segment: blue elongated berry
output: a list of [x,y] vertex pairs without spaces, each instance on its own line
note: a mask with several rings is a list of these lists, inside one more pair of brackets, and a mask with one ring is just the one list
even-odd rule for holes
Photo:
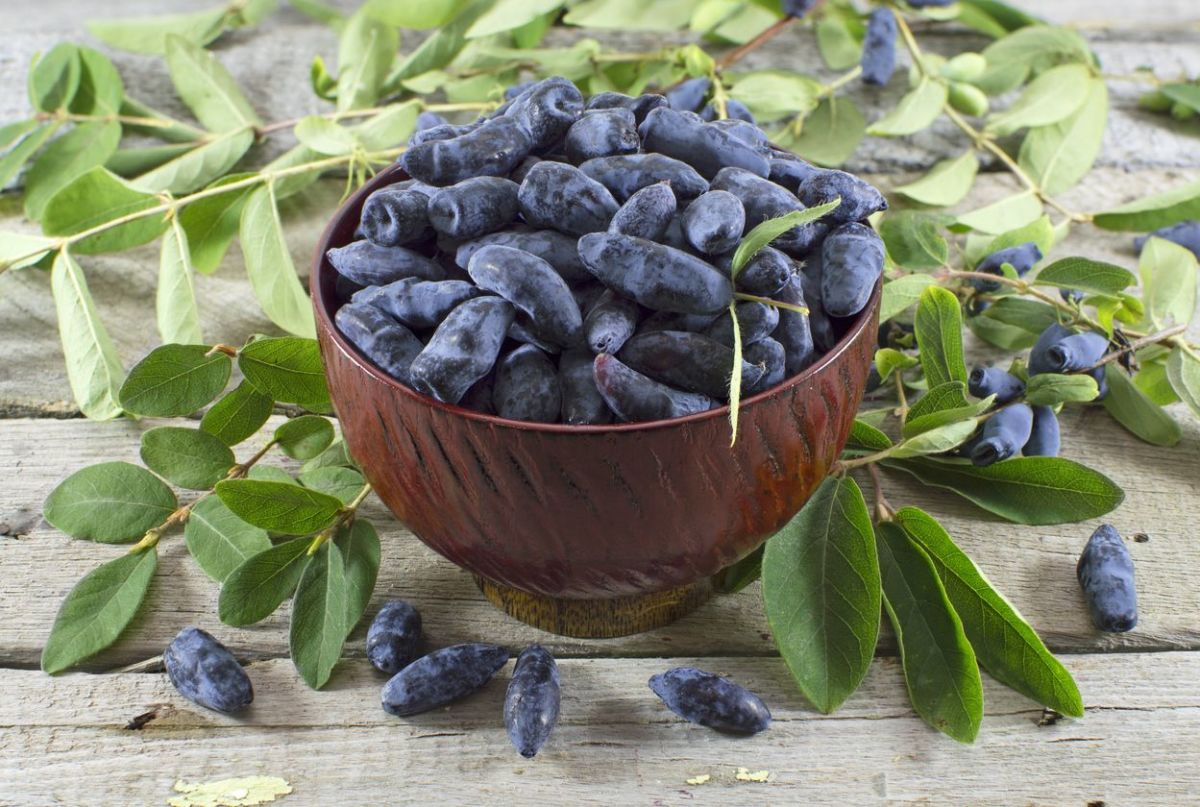
[[712,125],[729,133],[756,149],[770,160],[775,153],[772,148],[767,134],[758,126],[747,119],[730,117],[722,120],[713,121]]
[[493,403],[496,414],[507,419],[537,422],[556,422],[559,416],[561,401],[561,391],[557,369],[547,354],[534,345],[523,344],[501,358],[497,364],[493,392]]
[[660,420],[680,417],[709,410],[719,405],[717,401],[705,395],[678,390],[656,381],[632,369],[611,355],[601,354],[595,357],[593,368],[595,383],[609,409],[620,419],[627,422]]
[[384,247],[393,247],[420,240],[428,234],[429,220],[427,211],[429,199],[425,194],[411,189],[388,186],[369,195],[363,205],[360,224],[364,236],[372,242]]
[[652,309],[682,313],[715,314],[727,307],[732,299],[732,285],[728,277],[706,262],[677,249],[634,237],[607,233],[592,233],[579,239],[578,246],[580,257],[591,272],[611,289]]
[[[416,129],[409,139],[409,147],[429,142],[449,140],[476,130],[481,126],[483,122],[474,122],[467,124],[452,124],[444,122],[436,125]],[[403,163],[403,156],[399,161]]]
[[371,360],[392,377],[406,385],[411,386],[411,366],[414,359],[423,349],[422,343],[410,330],[376,307],[363,303],[350,303],[339,308],[335,316],[335,323],[339,331]]
[[1077,576],[1088,604],[1093,624],[1100,630],[1110,632],[1126,632],[1136,627],[1138,616],[1133,561],[1125,544],[1117,530],[1105,523],[1095,530],[1084,549],[1077,564]]
[[769,180],[785,188],[794,194],[798,194],[800,186],[810,178],[821,172],[822,170],[792,154],[772,151],[769,158],[770,166]]
[[666,92],[665,97],[670,108],[679,111],[695,112],[701,107],[711,88],[711,79],[704,77],[699,77],[686,80]]
[[225,646],[207,632],[195,627],[186,627],[177,634],[163,654],[164,665],[171,683],[187,699],[205,708],[228,714],[236,713],[249,706],[253,700],[253,687],[245,671]]
[[1081,370],[1092,366],[1104,355],[1108,344],[1107,338],[1101,334],[1090,332],[1074,334],[1057,323],[1047,328],[1039,337],[1030,353],[1028,368],[1030,374],[1049,373],[1063,373]]
[[822,170],[812,175],[799,186],[797,195],[807,208],[818,206],[840,198],[840,204],[825,217],[831,222],[842,223],[862,220],[876,212],[888,209],[887,201],[878,189],[858,177],[843,171],[833,170]]
[[437,263],[421,254],[403,247],[385,247],[364,239],[346,245],[328,250],[326,256],[330,263],[339,274],[361,286],[384,285],[406,277],[414,277],[426,280],[443,280],[446,271]]
[[695,199],[683,212],[680,223],[685,238],[692,248],[707,255],[723,254],[734,249],[741,238],[746,222],[746,214],[742,201],[732,193],[722,190],[711,190]]
[[636,153],[640,146],[636,120],[633,111],[625,108],[596,109],[585,114],[569,128],[564,139],[564,150],[570,162],[578,164],[590,159],[614,155]]
[[551,77],[535,83],[515,97],[504,113],[504,118],[516,122],[529,137],[535,149],[545,149],[556,143],[580,117],[583,109],[583,96],[571,81],[561,77]]
[[690,201],[709,189],[709,183],[692,167],[685,162],[661,154],[647,153],[645,154],[617,155],[590,160],[580,165],[580,170],[606,187],[618,201],[624,202],[636,192],[650,185],[662,182],[669,184],[680,203]]
[[488,245],[475,252],[467,267],[471,277],[480,287],[503,297],[529,316],[537,335],[561,347],[572,347],[582,343],[582,316],[567,284],[546,261],[515,248],[497,245]]
[[[1019,276],[1025,276],[1043,256],[1041,251],[1035,242],[1027,242],[1019,245],[998,250],[988,255],[975,267],[975,271],[999,276],[1003,274],[1002,269],[1003,264],[1010,264]],[[988,280],[972,279],[970,284],[980,291],[989,292],[997,290],[1001,284]]]
[[486,296],[468,300],[454,309],[438,327],[423,350],[414,358],[410,370],[412,387],[445,403],[458,403],[468,389],[492,369],[515,314],[514,305],[499,297]]
[[586,342],[593,353],[616,353],[633,334],[636,330],[639,318],[639,312],[637,304],[608,290],[592,307],[584,321],[584,333]]
[[426,110],[421,112],[416,119],[415,131],[423,131],[438,126],[445,125],[449,122],[443,116],[435,112]]
[[1010,405],[998,411],[985,421],[979,436],[973,440],[970,449],[970,456],[973,463],[978,466],[984,466],[1016,456],[1027,443],[1031,435],[1033,415],[1032,408],[1023,403]]
[[[780,320],[780,308],[753,301],[742,301],[735,304],[742,346],[748,347],[769,336],[776,328]],[[717,317],[715,321],[703,331],[703,334],[732,349],[734,343],[733,324],[730,313],[726,312]]]
[[559,361],[559,376],[561,392],[561,421],[573,425],[602,425],[612,422],[613,416],[596,385],[593,369],[594,356],[588,349],[575,349],[563,352]]
[[501,229],[513,221],[517,213],[517,197],[519,186],[511,180],[499,177],[483,176],[465,180],[440,190],[428,200],[428,218],[430,223],[439,233],[454,239],[472,239]]
[[[746,122],[752,124],[756,123],[754,116],[744,104],[734,99],[727,99],[725,102],[726,120],[734,120]],[[718,120],[717,110],[714,104],[710,103],[703,108],[699,113],[702,119],[707,122],[714,122]]]
[[771,247],[764,247],[741,269],[736,278],[735,283],[739,291],[760,296],[773,296],[785,287],[795,273],[795,266],[787,256]]
[[895,53],[897,30],[896,20],[892,10],[885,8],[877,8],[868,19],[861,58],[862,76],[863,83],[879,86],[886,84],[895,70]]
[[531,168],[520,186],[518,197],[521,214],[528,223],[535,227],[558,230],[564,233],[577,236],[606,230],[619,205],[606,187],[572,165],[544,160]]
[[763,178],[769,175],[769,161],[757,149],[719,127],[712,126],[667,107],[660,107],[650,112],[639,128],[645,150],[656,152],[684,161],[696,169],[702,176],[710,178],[725,166],[741,167]]
[[473,254],[484,246],[495,245],[511,247],[535,255],[548,263],[568,284],[574,286],[594,279],[579,257],[576,239],[555,230],[524,230],[518,229],[488,234],[463,243],[456,248],[455,260],[458,267],[466,269]]
[[392,676],[419,657],[420,653],[422,620],[419,611],[410,604],[402,600],[391,600],[384,604],[371,622],[366,639],[366,654],[373,667]]
[[1022,452],[1023,456],[1057,456],[1060,448],[1060,433],[1059,422],[1052,407],[1044,405],[1032,406],[1033,414],[1033,420],[1030,438],[1023,447]]
[[520,755],[526,758],[533,758],[547,741],[559,717],[561,696],[559,674],[556,663],[552,655],[540,645],[534,644],[525,649],[517,658],[505,698],[504,719],[508,737]]
[[627,235],[654,241],[661,239],[677,211],[677,199],[669,184],[664,181],[643,188],[632,195],[618,210],[610,222],[608,232]]
[[824,310],[832,316],[841,317],[853,316],[864,309],[883,270],[884,252],[883,242],[872,228],[856,222],[841,225],[824,239],[822,251],[822,282],[821,297]]
[[640,323],[637,332],[638,334],[660,331],[686,331],[696,333],[700,333],[713,323],[720,314],[684,314],[672,312],[656,311]]
[[637,96],[631,96],[620,93],[605,91],[589,97],[585,109],[611,109],[615,108],[628,109],[634,113],[635,119],[638,124],[642,122],[647,114],[655,108],[668,105],[668,100],[665,96],[658,94],[644,94]]
[[489,681],[508,660],[510,655],[507,649],[490,644],[471,643],[451,646],[433,652],[407,665],[388,681],[382,691],[381,698],[383,709],[390,714],[403,717],[423,713],[458,700],[476,691]]
[[[781,302],[808,307],[810,313],[806,315],[796,311],[781,309],[779,313],[779,322],[770,335],[782,345],[785,351],[785,377],[790,377],[809,367],[817,358],[814,341],[813,323],[818,321],[813,315],[818,310],[805,293],[808,283],[801,274],[793,274],[786,285],[773,297]],[[822,317],[821,322],[830,327],[828,319]]]
[[[822,298],[822,292],[824,269],[822,259],[822,250],[814,250],[803,263],[801,271],[803,279],[803,295],[806,306],[809,310],[809,324],[815,346],[823,352],[828,352],[837,342],[837,331],[834,324],[825,310]],[[787,302],[780,294],[774,296],[782,301]]]
[[[804,209],[805,205],[786,189],[760,176],[736,167],[727,167],[720,170],[712,180],[711,187],[715,190],[727,191],[735,196],[742,202],[745,213],[745,230],[750,230],[766,220]],[[795,227],[776,238],[773,243],[778,248],[789,253],[804,254],[808,252],[822,231],[818,222],[810,222]]]
[[725,678],[695,668],[677,667],[649,678],[649,686],[671,711],[689,721],[720,731],[738,734],[755,734],[767,729],[771,721],[770,710],[760,698],[745,688]]
[[763,367],[764,373],[757,383],[746,391],[750,395],[772,388],[785,379],[786,353],[782,343],[771,337],[767,337],[746,348],[743,353],[744,359],[753,365]]
[[[529,134],[513,119],[501,116],[467,132],[445,140],[427,140],[411,147],[402,155],[401,161],[406,171],[413,177],[423,182],[440,187],[478,176],[505,176],[527,156],[534,146]],[[436,130],[419,133],[425,135]]]
[[973,369],[968,378],[968,391],[977,398],[985,398],[991,395],[996,395],[995,404],[1000,405],[1006,404],[1022,396],[1025,391],[1025,383],[1015,376],[999,368],[978,366]]
[[356,292],[352,298],[352,303],[371,305],[392,317],[401,324],[413,329],[435,328],[451,310],[467,300],[480,295],[481,291],[471,283],[459,280],[433,281],[422,281],[415,278],[405,278],[384,286],[373,286]]
[[1156,230],[1146,236],[1140,236],[1134,239],[1135,250],[1140,253],[1149,237],[1157,237],[1165,239],[1184,247],[1200,258],[1200,220],[1188,220]]
[[[734,358],[732,349],[705,335],[684,331],[653,331],[636,335],[626,343],[619,356],[624,363],[635,370],[672,387],[722,400],[728,399],[730,376]],[[765,370],[742,360],[742,386],[749,389],[757,383]]]

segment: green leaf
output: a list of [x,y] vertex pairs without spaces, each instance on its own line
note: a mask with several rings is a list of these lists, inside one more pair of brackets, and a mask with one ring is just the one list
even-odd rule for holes
[[986,241],[987,246],[983,249],[979,255],[972,255],[972,264],[977,263],[984,256],[1006,248],[1018,246],[1031,241],[1035,243],[1043,254],[1047,254],[1055,244],[1055,232],[1054,227],[1047,215],[1041,215],[1023,225],[1001,233]]
[[963,359],[961,314],[958,299],[949,290],[936,286],[931,286],[922,292],[918,305],[914,325],[914,331],[920,350],[921,363],[930,388],[951,381],[967,382],[967,373]]
[[940,217],[905,209],[884,217],[880,227],[880,235],[884,241],[888,254],[897,265],[913,270],[932,270],[945,265],[949,257],[949,245],[939,231]]
[[696,0],[658,0],[649,4],[641,0],[585,0],[573,6],[562,20],[563,24],[598,29],[620,29],[644,31],[669,31],[687,26]]
[[880,577],[869,513],[862,494],[853,478],[827,478],[797,515],[767,543],[762,562],[763,594],[767,617],[778,648],[803,694],[820,712],[831,713],[859,686],[871,663],[879,630]]
[[231,363],[228,356],[218,352],[210,354],[207,346],[167,344],[153,350],[133,368],[120,391],[121,406],[133,414],[154,417],[179,417],[191,414],[210,402],[224,389],[231,372]]
[[137,177],[131,182],[135,187],[150,192],[169,192],[176,195],[191,193],[228,173],[253,145],[254,135],[251,129],[243,128],[228,131],[195,148],[188,151]]
[[101,53],[91,48],[79,47],[80,78],[78,87],[68,106],[70,112],[89,115],[119,115],[124,99],[124,86],[119,73],[111,61]]
[[251,557],[271,548],[272,544],[266,531],[248,524],[236,516],[215,496],[205,496],[197,501],[189,513],[184,532],[185,541],[190,553],[204,572],[218,583],[223,582],[235,568]]
[[913,134],[930,126],[941,113],[947,100],[948,90],[946,84],[924,76],[915,88],[901,98],[896,107],[867,128],[867,133],[876,136],[903,136]]
[[1200,218],[1200,180],[1161,193],[1139,199],[1111,210],[1094,214],[1093,224],[1103,229],[1126,231],[1147,232],[1187,220]]
[[299,141],[320,154],[331,155],[351,154],[356,146],[355,138],[350,130],[342,127],[332,120],[315,115],[311,115],[301,119],[294,128],[295,136]]
[[1000,234],[1020,227],[1033,221],[1043,214],[1043,207],[1037,196],[1030,191],[1024,191],[961,215],[957,217],[954,229],[961,231],[972,230],[992,234]]
[[326,684],[341,655],[342,646],[348,631],[345,625],[347,611],[347,588],[342,556],[331,543],[325,542],[307,565],[293,599],[289,633],[290,654],[294,665],[309,686],[317,690]]
[[234,626],[251,625],[269,616],[295,589],[310,559],[307,553],[309,538],[298,538],[272,547],[248,558],[227,575],[223,582],[218,602],[218,616],[223,623]]
[[372,107],[379,98],[381,90],[399,48],[398,31],[368,15],[365,9],[351,15],[340,34],[338,54],[337,107],[339,111]]
[[160,55],[167,53],[167,37],[176,36],[196,46],[204,46],[216,39],[224,30],[227,20],[227,10],[223,7],[190,13],[91,21],[87,23],[88,30],[99,40],[112,47],[141,54]]
[[1068,289],[1078,289],[1085,292],[1111,295],[1121,291],[1136,283],[1136,277],[1126,269],[1112,264],[1080,257],[1069,257],[1058,260],[1041,270],[1033,281],[1038,285],[1045,285]]
[[1008,351],[1019,351],[1030,347],[1036,342],[1037,334],[1022,327],[1016,327],[998,321],[987,316],[975,316],[966,318],[965,323],[967,327],[974,335],[995,346]]
[[344,504],[348,505],[361,490],[365,483],[363,476],[357,471],[350,468],[334,466],[325,466],[302,471],[299,476],[301,483],[306,487],[336,497]]
[[163,523],[176,508],[176,498],[170,488],[148,471],[138,466],[124,462],[108,462],[86,467],[76,472],[55,487],[44,503],[43,514],[49,524],[74,538],[104,543],[123,543],[140,539],[146,531]]
[[222,397],[206,412],[201,421],[201,429],[213,435],[227,445],[234,446],[256,433],[266,422],[272,413],[274,401],[269,395],[265,395],[247,381],[243,381],[233,390]]
[[196,490],[207,490],[224,478],[235,463],[235,458],[229,447],[209,433],[193,428],[164,426],[151,429],[142,434],[140,458],[150,469],[170,482],[182,488]]
[[116,151],[104,162],[104,168],[126,179],[147,173],[192,150],[193,144],[171,144],[127,148]]
[[1068,716],[1081,717],[1085,711],[1079,691],[1070,674],[1049,651],[1035,632],[1008,601],[997,591],[939,523],[926,513],[915,507],[905,507],[896,512],[895,519],[906,534],[923,548],[934,566],[980,664],[997,680],[1037,702]]
[[[815,24],[815,31],[818,47],[825,64],[830,70],[839,71],[849,70],[860,62],[862,50],[862,36],[861,25],[855,16],[843,14],[838,8],[827,7],[827,10]],[[857,34],[850,27],[850,19],[858,24],[859,30]]]
[[330,525],[342,507],[341,502],[334,497],[293,484],[271,481],[239,479],[219,482],[214,488],[222,502],[236,515],[251,524],[275,533],[290,535],[305,535],[316,532]]
[[713,579],[718,592],[724,594],[731,594],[739,592],[761,577],[761,566],[765,545],[760,545],[757,549],[734,563],[722,569]]
[[1141,364],[1139,370],[1132,380],[1135,386],[1154,403],[1161,406],[1166,406],[1181,400],[1180,396],[1168,376],[1167,362],[1156,360],[1143,360]]
[[96,568],[81,579],[62,602],[41,657],[41,667],[44,672],[54,674],[69,668],[111,645],[129,624],[139,609],[148,590],[157,565],[157,552],[154,548],[140,553],[123,555]]
[[461,0],[424,0],[418,3],[404,0],[368,0],[364,5],[365,13],[392,27],[419,30],[438,27],[452,20],[459,10],[462,4]]
[[[247,198],[258,186],[254,184],[200,199],[184,207],[178,217],[187,235],[192,262],[196,271],[207,274],[212,273],[219,265],[238,230],[243,207]],[[231,174],[211,184],[209,189],[243,181],[255,175],[250,173]]]
[[465,32],[482,15],[492,7],[492,0],[474,0],[467,4],[457,16],[427,37],[411,54],[400,60],[384,84],[388,92],[393,91],[399,83],[406,79],[445,67],[458,55],[466,43]]
[[68,378],[76,404],[85,416],[99,420],[114,418],[122,412],[118,401],[118,390],[124,376],[124,371],[112,340],[99,316],[82,270],[73,257],[64,250],[54,260],[51,272],[51,286]]
[[268,185],[251,193],[242,212],[239,233],[248,278],[264,313],[278,326],[289,333],[310,337],[315,336],[315,324],[311,301],[300,282],[283,233],[273,186]]
[[990,94],[999,94],[1014,88],[1023,82],[1030,72],[1039,73],[1057,65],[1075,63],[1088,64],[1092,62],[1092,57],[1086,41],[1076,32],[1063,27],[1044,25],[1031,25],[1013,33],[988,46],[983,53],[989,67],[988,73],[1013,67],[1020,68],[1017,72],[1008,76],[1008,84],[997,85],[987,74],[976,82]]
[[880,321],[884,322],[903,312],[919,300],[925,289],[936,284],[936,279],[929,275],[923,274],[909,274],[884,283],[880,311]]
[[273,482],[291,485],[299,485],[299,482],[284,469],[279,466],[256,464],[247,473],[247,478],[258,481]]
[[957,419],[916,432],[894,447],[889,456],[896,459],[920,456],[930,454],[940,454],[950,451],[970,439],[975,433],[978,427],[978,418],[970,417],[966,419]]
[[164,343],[203,344],[200,316],[193,280],[193,271],[187,237],[178,217],[173,217],[171,226],[163,240],[156,293],[156,316],[159,332]]
[[[906,423],[913,422],[934,413],[964,408],[971,405],[966,396],[966,382],[955,380],[944,382],[933,387],[910,408],[905,418]],[[916,434],[919,430],[910,428],[909,434]]]
[[893,371],[906,369],[919,365],[919,359],[892,348],[881,348],[875,352],[874,363],[881,380],[886,381]]
[[32,265],[38,262],[56,247],[56,240],[25,233],[0,232],[0,269],[17,269]]
[[1139,260],[1139,272],[1142,282],[1142,296],[1147,321],[1159,328],[1172,324],[1189,323],[1196,311],[1198,262],[1194,253],[1189,249],[1162,238],[1151,236],[1144,245]]
[[7,185],[17,174],[21,168],[39,148],[43,146],[62,124],[58,121],[43,125],[33,120],[33,127],[19,127],[16,131],[20,132],[20,128],[29,128],[27,132],[18,134],[14,137],[19,138],[14,146],[0,155],[0,187]]
[[336,467],[355,468],[356,464],[349,455],[346,443],[339,437],[333,444],[318,456],[304,463],[302,470],[306,472],[325,467]]
[[815,109],[823,86],[819,82],[791,71],[779,70],[764,70],[746,73],[737,78],[730,91],[730,96],[746,105],[758,120],[770,121],[797,114],[806,114]]
[[287,456],[300,460],[308,460],[317,456],[330,446],[334,438],[333,426],[327,418],[316,415],[305,415],[286,421],[275,430],[274,438],[280,448]]
[[907,688],[914,708],[926,722],[959,742],[970,743],[975,740],[983,715],[982,684],[974,651],[929,557],[893,521],[878,524],[877,542],[885,606],[898,639]]
[[1089,68],[1082,64],[1065,64],[1048,70],[1033,80],[1012,105],[1003,111],[993,115],[985,127],[985,131],[994,136],[1004,136],[1022,128],[1044,126],[1055,124],[1073,114],[1082,104],[1088,94],[1091,75]]
[[1045,303],[1013,296],[1009,296],[996,301],[983,312],[982,317],[1019,328],[1034,336],[1040,335],[1047,327],[1059,321],[1057,309]]
[[729,306],[729,315],[731,319],[733,339],[732,352],[732,366],[730,376],[729,387],[731,438],[730,447],[736,443],[738,428],[738,417],[740,409],[741,385],[741,372],[733,370],[742,367],[743,359],[742,336],[736,308],[736,300],[732,300]]
[[[823,99],[812,112],[802,119],[798,118],[777,136],[776,141],[783,147],[814,163],[824,166],[838,166],[845,162],[855,151],[866,133],[866,121],[859,107],[848,97],[831,97]],[[796,134],[796,127],[802,124],[802,128]]]
[[258,389],[278,401],[298,404],[313,411],[325,411],[329,409],[329,394],[316,340],[293,337],[259,338],[240,350],[238,364],[246,379]]
[[[135,214],[164,207],[156,196],[139,190],[103,167],[97,166],[71,181],[50,198],[43,209],[41,222],[44,233],[51,236],[75,235]],[[139,217],[84,238],[72,245],[71,250],[79,254],[93,254],[123,250],[155,240],[167,228],[165,210]]]
[[43,126],[42,122],[35,118],[16,121],[0,127],[0,153],[6,153],[9,148],[36,129]]
[[166,39],[166,60],[173,83],[180,97],[205,127],[214,132],[223,132],[261,125],[261,121],[242,93],[235,80],[213,54],[178,36],[168,35]]
[[120,114],[125,116],[157,119],[154,125],[133,123],[127,121],[122,125],[127,133],[143,134],[169,143],[194,146],[196,141],[206,138],[209,133],[201,129],[178,120],[166,113],[151,107],[135,99],[125,97],[120,102]]
[[1200,361],[1195,354],[1176,345],[1172,350],[1167,359],[1165,365],[1166,375],[1172,388],[1181,400],[1187,404],[1196,415],[1200,416]]
[[78,47],[70,43],[59,43],[46,53],[37,57],[28,74],[28,94],[30,102],[35,110],[43,112],[54,112],[69,105],[76,93],[80,83],[82,71]]
[[497,0],[491,9],[478,18],[466,32],[466,37],[470,39],[479,38],[514,29],[531,22],[542,15],[558,9],[564,4],[564,0]]
[[341,554],[346,584],[346,613],[344,617],[345,635],[349,635],[361,618],[368,605],[375,586],[380,562],[380,541],[374,526],[368,521],[357,518],[350,527],[340,528],[332,543]]
[[245,2],[233,7],[231,24],[240,27],[254,26],[262,22],[268,16],[277,10],[278,0],[245,0]]
[[777,238],[795,227],[817,220],[837,207],[841,201],[839,197],[833,201],[817,206],[795,211],[764,221],[745,234],[734,253],[731,266],[732,275],[735,279],[738,273],[761,249]]
[[1180,426],[1163,408],[1154,403],[1132,383],[1126,374],[1109,362],[1105,367],[1105,378],[1109,391],[1102,403],[1107,412],[1128,431],[1145,442],[1155,445],[1168,447],[1177,444],[1183,436]]
[[1098,394],[1098,385],[1090,375],[1084,374],[1065,375],[1052,373],[1042,373],[1033,376],[1029,379],[1025,395],[1026,402],[1032,405],[1046,405],[1053,406],[1068,402],[1087,402],[1095,399]]
[[369,150],[384,150],[404,144],[414,131],[416,120],[420,111],[420,104],[414,101],[407,101],[402,103],[389,105],[384,112],[369,119],[352,130],[354,136],[361,142],[363,147]]
[[958,421],[974,420],[989,410],[994,402],[994,396],[989,396],[979,401],[968,404],[940,409],[913,417],[911,410],[905,421],[903,431],[904,437],[911,437]]
[[874,451],[881,451],[890,448],[893,444],[890,438],[883,432],[860,418],[856,418],[853,423],[850,435],[847,442],[847,446]]
[[957,157],[944,160],[936,164],[927,174],[916,180],[893,189],[898,193],[923,204],[941,207],[954,205],[963,199],[971,189],[978,171],[978,159],[972,149]]
[[289,0],[290,5],[305,15],[318,22],[333,27],[336,31],[344,22],[344,17],[341,11],[322,0]]
[[885,465],[906,471],[926,484],[951,490],[986,510],[1014,523],[1037,525],[1070,523],[1100,516],[1112,511],[1124,499],[1124,493],[1113,481],[1096,471],[1069,460],[1056,457],[1021,457],[978,468],[962,461],[944,461],[927,458],[916,458],[899,461],[884,460]]
[[1061,194],[1078,183],[1092,167],[1100,151],[1108,118],[1108,92],[1105,82],[1098,78],[1089,78],[1080,107],[1058,123],[1031,129],[1024,139],[1019,150],[1018,163],[1046,193],[1053,195]]

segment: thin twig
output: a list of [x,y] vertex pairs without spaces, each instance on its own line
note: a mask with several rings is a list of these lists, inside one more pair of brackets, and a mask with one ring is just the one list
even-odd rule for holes
[[880,522],[891,520],[895,512],[883,493],[883,489],[881,476],[877,464],[870,464],[866,467],[871,478],[874,489],[874,496],[876,516],[876,520]]
[[724,70],[751,52],[777,36],[793,23],[794,17],[786,17],[779,20],[761,32],[753,39],[721,57],[716,64],[718,70]]
[[1094,364],[1073,372],[1082,373],[1087,373],[1114,361],[1126,354],[1134,352],[1146,346],[1169,340],[1187,331],[1188,327],[1187,322],[1164,330],[1141,337],[1105,355]]

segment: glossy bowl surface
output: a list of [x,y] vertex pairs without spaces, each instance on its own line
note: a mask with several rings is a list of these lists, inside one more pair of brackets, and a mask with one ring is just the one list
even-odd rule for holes
[[845,443],[864,387],[876,341],[879,286],[864,312],[851,321],[835,348],[798,376],[742,402],[738,438],[731,448],[728,406],[673,420],[599,426],[574,426],[513,421],[438,402],[397,383],[357,351],[334,327],[336,272],[324,257],[327,249],[351,242],[365,196],[379,187],[407,178],[398,165],[377,175],[338,210],[319,243],[311,283],[319,339],[331,395],[348,446],[383,501],[417,537],[453,563],[491,581],[545,597],[599,599],[660,591],[700,581],[748,554],[788,521],[823,479]]

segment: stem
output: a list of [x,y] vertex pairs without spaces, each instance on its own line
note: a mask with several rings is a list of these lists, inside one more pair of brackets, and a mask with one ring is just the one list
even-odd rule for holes
[[810,312],[808,308],[803,306],[783,302],[769,298],[759,296],[741,292],[734,292],[735,299],[745,301],[756,302],[801,314],[808,315]]
[[717,61],[716,66],[719,71],[727,68],[744,57],[751,52],[777,36],[793,23],[794,17],[786,17],[779,20],[761,32],[751,40],[725,55]]
[[171,128],[177,122],[153,117],[133,116],[115,114],[99,115],[72,113],[65,110],[59,110],[54,112],[39,112],[34,117],[38,120],[56,120],[74,122],[113,122],[150,128]]
[[902,379],[902,374],[899,369],[894,372],[894,381],[897,393],[899,403],[897,409],[897,416],[903,421],[908,415],[909,407]]
[[874,496],[876,516],[876,520],[880,522],[891,520],[895,511],[887,500],[883,492],[882,481],[878,466],[874,464],[867,465],[868,472],[871,477],[874,490]]
[[[368,117],[378,115],[404,103],[400,102],[392,105],[322,113],[305,117],[317,117],[334,121],[351,118]],[[461,103],[425,104],[420,105],[423,110],[437,112],[482,111],[494,108],[495,104],[483,102]],[[257,133],[260,137],[274,133],[278,131],[292,128],[304,118],[300,117],[273,122],[257,129]]]
[[862,71],[861,65],[857,65],[841,76],[834,80],[824,86],[817,96],[818,100],[831,96],[839,89],[855,80],[861,75]]
[[342,510],[333,524],[323,530],[313,538],[307,550],[306,554],[310,556],[315,554],[323,544],[336,534],[338,530],[353,520],[359,507],[372,490],[371,483],[366,483],[351,501]]
[[1149,334],[1133,341],[1122,347],[1105,355],[1093,365],[1073,372],[1086,373],[1118,359],[1123,355],[1137,351],[1143,347],[1165,341],[1176,342],[1173,338],[1185,332],[1188,328],[1188,324],[1184,323],[1155,333]]

